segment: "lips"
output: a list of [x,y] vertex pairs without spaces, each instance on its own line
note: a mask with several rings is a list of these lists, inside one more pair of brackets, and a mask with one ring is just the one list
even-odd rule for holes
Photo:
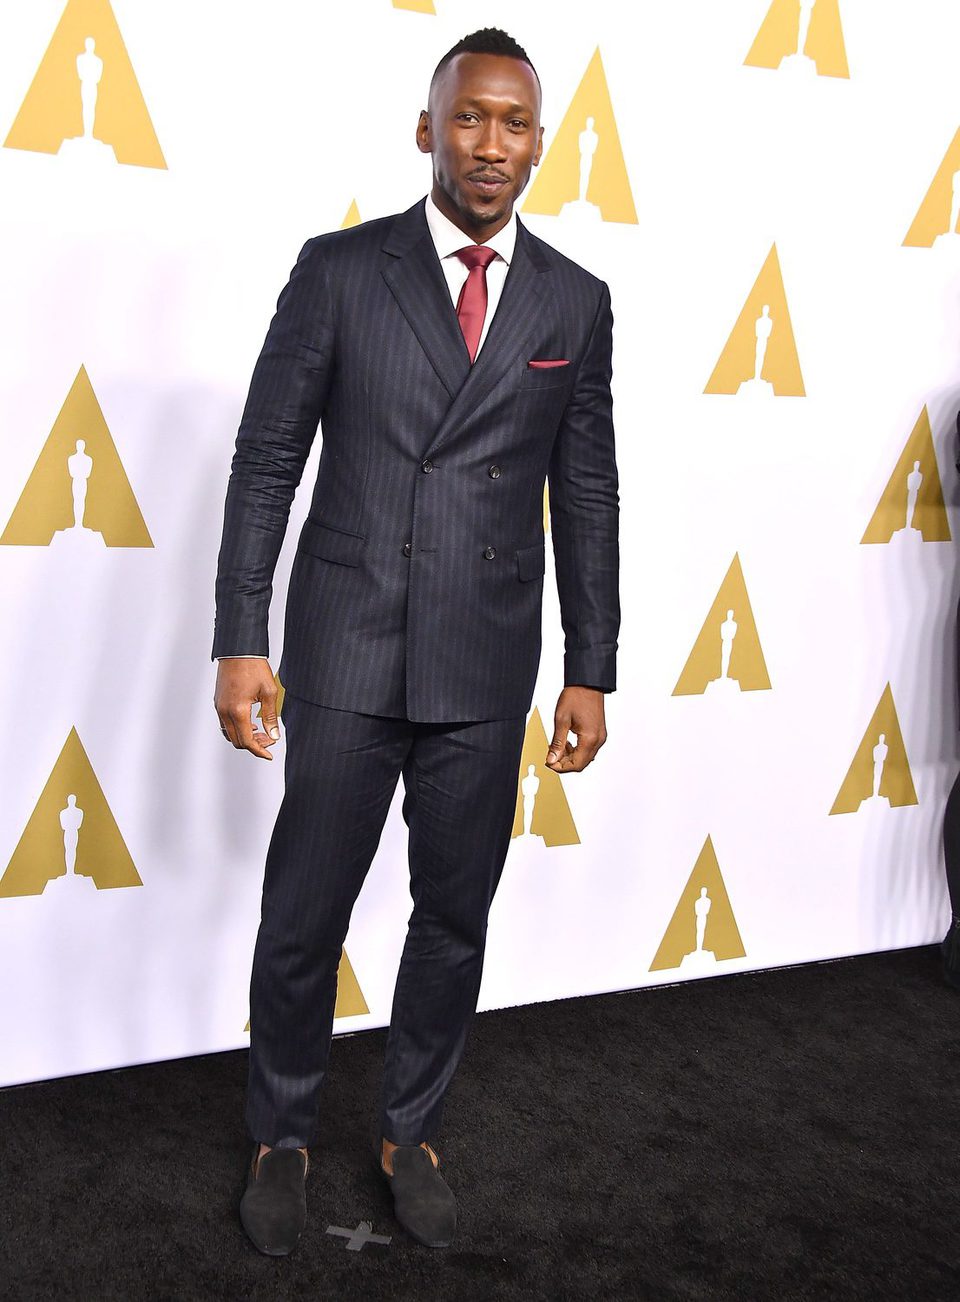
[[508,184],[507,179],[501,176],[495,175],[473,174],[466,179],[469,183],[482,194],[494,194]]

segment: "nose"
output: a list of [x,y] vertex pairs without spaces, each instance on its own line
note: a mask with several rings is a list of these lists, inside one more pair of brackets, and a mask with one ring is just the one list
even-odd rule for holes
[[500,124],[491,121],[487,123],[475,145],[474,156],[488,163],[503,161],[507,157],[503,142],[503,132]]

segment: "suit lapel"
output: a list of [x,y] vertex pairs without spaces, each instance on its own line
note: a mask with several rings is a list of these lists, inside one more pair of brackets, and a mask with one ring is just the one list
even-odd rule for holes
[[447,440],[463,421],[482,402],[517,357],[541,316],[544,304],[544,273],[550,270],[533,237],[518,220],[515,250],[494,317],[476,361],[472,366],[443,272],[427,226],[423,199],[396,219],[382,248],[388,259],[381,273],[452,401],[429,446],[435,448]]
[[389,259],[382,271],[382,275],[441,381],[452,399],[460,392],[471,368],[469,355],[424,213],[424,201],[422,200],[397,218],[383,247]]
[[[433,450],[453,434],[466,416],[478,407],[521,352],[524,342],[533,332],[544,309],[544,275],[549,269],[534,240],[518,220],[517,240],[497,309],[475,363],[471,367],[430,445]],[[462,338],[455,311],[452,320]],[[464,345],[464,355],[469,359]]]

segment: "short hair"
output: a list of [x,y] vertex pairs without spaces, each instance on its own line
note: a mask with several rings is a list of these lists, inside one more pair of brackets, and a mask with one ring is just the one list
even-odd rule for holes
[[487,54],[518,59],[528,64],[540,85],[540,80],[536,70],[524,48],[512,37],[501,29],[487,26],[465,36],[443,55],[436,67],[431,78],[431,87],[447,65],[459,54]]

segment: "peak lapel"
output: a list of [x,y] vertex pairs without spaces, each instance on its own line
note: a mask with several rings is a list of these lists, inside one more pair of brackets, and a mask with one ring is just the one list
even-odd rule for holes
[[470,360],[449,291],[424,214],[424,201],[420,201],[397,218],[382,249],[388,256],[382,275],[440,379],[452,399],[458,394],[470,370]]
[[[478,406],[521,352],[525,340],[532,334],[543,308],[544,274],[549,268],[528,232],[518,221],[516,246],[496,311],[480,351],[431,443],[434,449],[449,438],[467,413]],[[454,311],[453,320],[459,333],[459,325]]]

